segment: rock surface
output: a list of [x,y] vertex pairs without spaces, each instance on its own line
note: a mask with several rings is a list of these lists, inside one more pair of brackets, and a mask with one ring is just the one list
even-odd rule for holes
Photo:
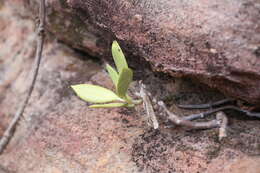
[[[227,95],[247,101],[247,102],[260,105],[260,30],[260,23],[259,16],[260,4],[259,0],[245,0],[239,1],[233,0],[229,1],[223,0],[203,1],[149,0],[140,1],[138,0],[118,0],[114,1],[106,0],[48,0],[48,17],[49,29],[59,39],[74,47],[95,55],[106,57],[111,41],[114,39],[120,40],[123,47],[131,56],[145,58],[153,67],[157,71],[162,71],[176,77],[186,76],[207,84],[208,86],[216,88]],[[11,3],[23,3],[29,11],[35,11],[36,7],[35,1],[19,0],[15,0]]]
[[[43,58],[35,89],[24,114],[24,118],[20,122],[15,134],[4,153],[0,157],[0,173],[101,173],[175,173],[205,172],[212,173],[240,173],[243,169],[243,173],[258,173],[260,169],[259,164],[260,146],[259,121],[244,118],[235,113],[231,113],[228,134],[228,138],[221,142],[217,141],[218,129],[202,131],[185,131],[181,129],[166,129],[163,123],[158,131],[149,128],[144,120],[144,115],[133,110],[119,109],[89,109],[86,103],[78,99],[73,93],[69,86],[78,83],[95,83],[110,88],[112,84],[102,67],[102,63],[88,56],[84,56],[72,50],[66,46],[55,42],[49,36],[49,41],[45,43]],[[25,18],[16,16],[12,10],[6,6],[1,6],[0,17],[0,87],[1,91],[0,104],[0,137],[9,123],[26,91],[31,67],[34,59],[35,45],[34,25],[32,21]],[[149,85],[154,95],[166,95],[174,92],[173,98],[188,102],[199,102],[212,99],[208,93],[204,94],[207,89],[192,83],[179,80],[162,79],[147,75],[143,77]],[[174,112],[180,114],[189,114],[194,111],[184,111],[175,107]],[[212,94],[213,100],[222,97],[216,94]]]

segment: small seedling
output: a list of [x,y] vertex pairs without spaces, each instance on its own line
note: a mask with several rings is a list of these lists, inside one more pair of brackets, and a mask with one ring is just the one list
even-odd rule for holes
[[133,72],[128,66],[127,62],[123,53],[119,45],[116,41],[113,41],[112,46],[112,55],[116,66],[116,70],[108,64],[106,65],[106,69],[115,87],[116,93],[108,89],[104,88],[100,86],[89,84],[79,84],[71,86],[78,96],[85,101],[95,104],[88,106],[94,108],[101,108],[124,107],[133,107],[137,104],[141,104],[142,100],[133,100],[127,93],[129,86],[133,79]]

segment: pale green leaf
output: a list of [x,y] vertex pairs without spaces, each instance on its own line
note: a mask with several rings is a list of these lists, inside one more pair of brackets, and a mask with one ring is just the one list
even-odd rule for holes
[[79,84],[77,85],[73,85],[71,86],[72,88],[80,98],[88,102],[95,103],[103,103],[115,101],[124,101],[124,100],[120,98],[113,92],[112,91],[102,87],[96,85],[86,84]]
[[113,82],[116,87],[117,85],[117,84],[119,76],[117,71],[112,67],[108,64],[106,66],[107,72],[108,70],[109,75]]
[[117,71],[120,73],[124,68],[128,68],[127,62],[121,48],[120,47],[117,41],[113,41],[112,46],[112,54],[115,64],[117,68]]
[[130,102],[132,102],[133,98],[132,100],[132,96],[131,98],[127,93],[125,99]]
[[136,105],[132,104],[127,104],[126,107],[131,108],[132,108]]
[[127,105],[126,103],[109,103],[105,104],[98,104],[88,106],[91,108],[110,108],[119,107],[123,107]]
[[130,83],[132,82],[133,76],[133,72],[132,70],[128,68],[124,68],[120,74],[119,73],[119,78],[116,89],[117,89],[117,93],[119,97],[124,98],[126,97],[126,93]]

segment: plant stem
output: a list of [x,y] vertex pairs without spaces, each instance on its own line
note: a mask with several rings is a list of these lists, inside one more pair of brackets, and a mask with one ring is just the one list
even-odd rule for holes
[[219,121],[215,120],[210,121],[206,122],[193,122],[189,120],[184,120],[186,119],[181,118],[168,110],[165,105],[164,102],[160,101],[159,100],[158,105],[162,107],[165,112],[167,113],[168,117],[169,120],[176,125],[183,126],[194,129],[207,129],[219,127],[220,124]]
[[3,152],[13,135],[16,126],[19,120],[23,114],[28,102],[34,87],[38,72],[41,59],[44,42],[45,34],[44,35],[45,17],[45,0],[40,0],[40,6],[39,15],[40,23],[38,27],[37,34],[38,34],[37,43],[37,49],[35,57],[35,63],[33,67],[33,73],[32,71],[33,76],[31,82],[28,92],[26,96],[15,115],[8,127],[4,133],[0,141],[0,154]]

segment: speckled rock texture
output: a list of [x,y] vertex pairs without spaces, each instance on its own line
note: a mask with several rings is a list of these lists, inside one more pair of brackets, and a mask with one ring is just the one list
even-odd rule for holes
[[[102,56],[103,58],[108,57],[110,44],[113,39],[119,40],[124,49],[132,58],[138,60],[143,58],[150,63],[155,71],[161,71],[169,74],[175,77],[181,77],[185,76],[206,84],[211,87],[216,88],[226,95],[247,101],[247,102],[260,105],[260,29],[260,22],[259,18],[260,4],[259,0],[243,0],[239,1],[233,0],[228,1],[224,0],[201,1],[197,0],[193,1],[167,0],[113,0],[47,0],[48,8],[48,29],[60,40],[74,47],[82,50],[92,55]],[[20,0],[12,0],[12,4],[19,4],[19,8],[23,6],[31,12],[37,9],[36,1]]]
[[[22,119],[17,127],[15,134],[5,151],[0,157],[0,173],[189,173],[194,172],[205,173],[259,173],[260,167],[260,128],[258,120],[247,118],[234,112],[229,113],[228,139],[218,142],[218,129],[199,131],[187,131],[178,128],[170,129],[165,127],[164,122],[160,122],[160,130],[154,130],[148,127],[142,111],[123,109],[90,109],[85,102],[77,98],[70,88],[70,84],[87,83],[95,83],[112,89],[112,84],[103,68],[103,63],[97,59],[94,59],[63,44],[58,43],[53,39],[53,35],[48,35],[44,50],[42,62],[34,91]],[[17,11],[10,10],[9,6],[4,6],[0,3],[0,119],[0,137],[19,106],[28,86],[28,79],[33,62],[36,45],[33,22],[25,16],[18,16]],[[196,103],[217,100],[224,97],[209,89],[190,81],[157,76],[142,72],[143,79],[147,84],[154,96],[165,97],[169,105],[178,101],[189,103]],[[194,111],[179,110],[174,103],[171,109],[177,114],[183,115],[193,113]],[[171,102],[171,98],[176,101]]]

